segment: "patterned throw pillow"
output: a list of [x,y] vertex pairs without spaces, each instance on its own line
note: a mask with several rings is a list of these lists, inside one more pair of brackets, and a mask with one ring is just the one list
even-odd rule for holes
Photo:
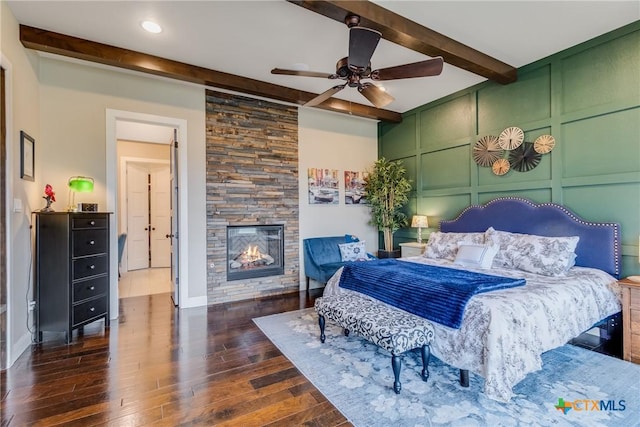
[[468,243],[483,244],[485,240],[485,233],[456,233],[452,232],[448,233],[442,232],[434,232],[430,233],[424,255],[426,258],[454,260],[457,252],[459,243]]
[[480,244],[460,243],[458,249],[458,251],[455,258],[454,263],[460,265],[470,267],[476,267],[484,269],[491,269],[493,261],[498,251],[498,247],[496,246],[485,244]]
[[349,261],[366,260],[367,256],[365,246],[365,241],[358,241],[358,242],[338,244],[340,250],[341,256],[341,260],[344,262]]
[[533,273],[549,276],[564,276],[570,268],[574,266],[576,257],[575,250],[579,241],[579,236],[557,237],[552,237],[503,232],[489,228],[486,232],[486,241],[501,247],[493,262],[493,267],[514,268]]

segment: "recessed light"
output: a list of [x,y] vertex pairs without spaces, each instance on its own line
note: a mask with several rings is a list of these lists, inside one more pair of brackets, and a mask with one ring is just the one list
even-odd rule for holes
[[153,21],[146,20],[141,23],[142,28],[151,33],[152,33],[156,34],[161,32],[162,30],[161,26]]

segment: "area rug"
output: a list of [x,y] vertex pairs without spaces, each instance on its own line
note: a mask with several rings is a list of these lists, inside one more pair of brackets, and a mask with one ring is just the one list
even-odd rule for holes
[[401,374],[402,392],[397,396],[392,389],[393,377],[389,353],[352,334],[346,338],[340,328],[327,322],[325,344],[320,344],[317,317],[313,308],[258,318],[253,321],[280,350],[344,415],[355,427],[392,426],[618,426],[640,426],[640,366],[571,345],[567,345],[543,354],[543,369],[530,374],[514,388],[515,396],[506,404],[486,398],[482,392],[484,378],[470,373],[470,388],[462,388],[458,382],[458,371],[432,356],[430,363],[430,377],[427,383],[420,379],[421,360],[418,350],[404,354]]

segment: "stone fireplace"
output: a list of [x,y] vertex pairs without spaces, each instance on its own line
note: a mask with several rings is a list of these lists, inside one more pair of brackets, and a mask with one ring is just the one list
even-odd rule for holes
[[280,275],[284,273],[284,225],[251,225],[227,226],[227,281]]
[[298,136],[297,107],[207,90],[206,105],[207,259],[207,297],[210,304],[247,299],[298,291],[300,284],[299,239]]

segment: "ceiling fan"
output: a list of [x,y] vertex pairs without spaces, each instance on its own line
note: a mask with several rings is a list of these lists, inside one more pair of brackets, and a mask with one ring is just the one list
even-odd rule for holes
[[320,94],[303,105],[308,106],[315,106],[325,101],[347,86],[355,88],[377,108],[381,108],[392,102],[395,98],[373,83],[361,81],[365,79],[370,79],[376,81],[380,81],[433,76],[439,75],[442,71],[443,65],[443,58],[439,57],[419,62],[379,69],[372,71],[370,61],[373,54],[381,37],[381,33],[375,30],[359,26],[360,17],[356,15],[349,15],[345,18],[345,22],[349,28],[349,47],[348,56],[339,60],[336,65],[336,72],[332,74],[320,72],[275,68],[271,70],[272,74],[327,78],[345,80],[344,84],[337,85]]

